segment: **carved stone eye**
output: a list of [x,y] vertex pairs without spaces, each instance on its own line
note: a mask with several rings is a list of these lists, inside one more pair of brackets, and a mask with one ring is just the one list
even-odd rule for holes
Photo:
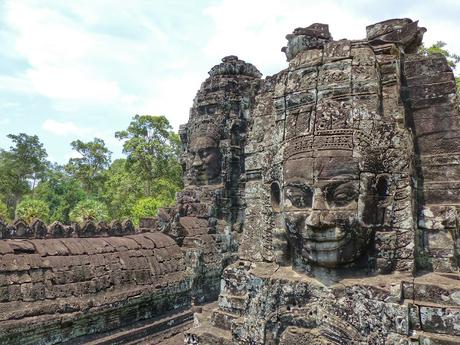
[[208,149],[203,149],[199,150],[199,155],[201,159],[203,159],[210,155],[210,150]]
[[307,186],[289,186],[286,190],[286,196],[290,201],[294,207],[299,208],[312,208],[313,192],[311,188]]
[[342,207],[347,205],[353,201],[355,201],[358,195],[358,191],[357,191],[354,183],[350,181],[351,182],[339,183],[328,187],[326,191],[326,197],[328,204],[333,206]]

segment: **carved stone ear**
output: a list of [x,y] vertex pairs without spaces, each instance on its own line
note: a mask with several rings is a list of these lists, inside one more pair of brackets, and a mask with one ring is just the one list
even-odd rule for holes
[[390,174],[380,174],[376,175],[371,173],[361,173],[360,178],[360,194],[359,198],[358,211],[360,214],[360,218],[366,225],[375,226],[383,226],[387,220],[386,211],[390,196]]
[[279,183],[275,181],[276,182],[272,182],[270,189],[271,201],[272,208],[274,212],[279,212],[281,209],[281,191]]
[[390,174],[380,174],[376,176],[375,181],[374,190],[376,198],[376,209],[377,213],[376,220],[376,225],[381,225],[385,224],[387,220],[386,217],[386,211],[389,200],[390,194]]

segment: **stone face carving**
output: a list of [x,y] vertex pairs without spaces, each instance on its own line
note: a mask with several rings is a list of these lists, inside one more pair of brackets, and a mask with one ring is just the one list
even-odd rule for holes
[[239,241],[238,239],[244,216],[244,202],[243,198],[244,182],[240,179],[244,166],[244,149],[249,112],[259,85],[261,74],[254,66],[239,59],[235,55],[222,58],[222,63],[213,67],[209,72],[209,78],[205,80],[197,94],[190,112],[190,121],[179,129],[184,151],[182,158],[185,189],[177,194],[177,203],[170,210],[160,210],[157,222],[159,230],[169,235],[183,248],[189,264],[188,268],[192,278],[192,297],[195,303],[216,299],[220,288],[220,278],[224,267],[235,260]]
[[205,185],[225,183],[234,169],[231,165],[232,160],[238,159],[237,152],[232,152],[232,145],[241,149],[244,139],[245,124],[249,105],[257,87],[261,74],[254,66],[239,59],[235,56],[228,56],[222,59],[222,63],[213,67],[209,73],[210,77],[205,81],[197,94],[190,112],[190,119],[187,125],[181,127],[180,132],[184,150],[183,160],[184,172],[184,181],[186,185]]
[[326,24],[317,24],[297,29],[286,37],[289,43],[283,49],[290,67],[263,80],[250,112],[251,118],[245,148],[245,214],[237,261],[224,270],[218,305],[209,318],[188,332],[187,338],[198,344],[454,344],[459,343],[460,308],[452,298],[458,293],[459,232],[458,219],[460,169],[458,137],[460,118],[452,73],[441,56],[423,56],[416,53],[426,30],[410,19],[394,19],[367,26],[367,39],[333,41]]
[[[159,332],[158,339],[149,335],[147,341],[161,344],[170,334],[178,334],[192,323],[192,310],[197,312],[185,339],[188,344],[332,344],[341,345],[428,344],[451,345],[460,343],[460,270],[459,206],[460,202],[460,118],[454,78],[444,56],[416,54],[425,29],[409,19],[394,19],[368,26],[366,40],[333,40],[325,23],[293,30],[284,49],[289,67],[265,80],[254,66],[229,55],[212,68],[194,100],[188,124],[181,127],[185,187],[173,207],[160,210],[158,217],[145,218],[138,229],[129,221],[65,226],[57,222],[46,228],[41,222],[0,224],[0,341],[17,344],[46,338],[55,343],[80,335],[109,331],[118,332],[119,327],[131,327],[131,332]],[[124,328],[118,336],[111,335],[101,342],[138,341]],[[148,325],[146,320],[172,310],[176,312]]]
[[213,126],[204,126],[198,131],[193,133],[186,161],[186,169],[189,173],[189,177],[191,184],[198,185],[204,185],[213,183],[220,176],[222,163],[221,153],[219,149],[219,132],[214,127],[214,134],[213,131]]
[[[360,183],[359,165],[356,159],[350,156],[299,157],[295,155],[284,161],[284,206],[285,222],[291,245],[295,249],[295,254],[306,264],[315,264],[327,267],[334,267],[353,262],[368,248],[372,232],[372,224],[376,223],[374,218],[377,213],[376,196],[372,187],[372,181],[364,181]],[[359,200],[365,202],[360,213],[358,208]]]
[[395,156],[387,137],[390,132],[404,143],[405,133],[390,127],[374,127],[367,135],[360,129],[355,128],[352,108],[342,113],[339,103],[327,100],[320,103],[336,105],[336,112],[330,107],[316,106],[316,124],[314,130],[301,132],[299,136],[284,141],[283,170],[283,216],[294,264],[303,266],[314,265],[326,267],[336,267],[353,263],[361,259],[361,266],[366,267],[370,260],[370,243],[374,241],[375,231],[386,223],[397,221],[396,217],[387,215],[385,208],[390,200],[389,191],[393,178],[407,169],[407,164],[402,163],[408,158],[404,152]]

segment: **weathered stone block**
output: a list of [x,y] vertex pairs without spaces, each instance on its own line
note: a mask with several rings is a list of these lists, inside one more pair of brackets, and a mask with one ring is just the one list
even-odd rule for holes
[[453,335],[460,335],[460,309],[456,308],[429,306],[420,305],[420,317],[422,328],[425,331],[436,333],[446,334]]

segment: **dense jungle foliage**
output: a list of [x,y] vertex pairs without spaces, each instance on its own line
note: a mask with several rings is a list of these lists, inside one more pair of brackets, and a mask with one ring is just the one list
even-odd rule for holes
[[59,165],[48,160],[47,152],[37,136],[23,133],[7,135],[12,143],[10,149],[0,149],[0,218],[8,221],[18,217],[28,221],[38,217],[47,222],[60,221],[64,223],[80,222],[89,218],[93,221],[131,218],[136,225],[142,217],[155,215],[158,208],[171,205],[174,201],[175,193],[182,188],[180,160],[180,140],[164,116],[136,115],[126,130],[116,132],[115,136],[123,141],[123,148],[126,158],[111,161],[111,153],[102,139],[96,138],[88,143],[77,139],[71,143],[72,149],[78,153],[79,158],[71,158],[65,165]]

